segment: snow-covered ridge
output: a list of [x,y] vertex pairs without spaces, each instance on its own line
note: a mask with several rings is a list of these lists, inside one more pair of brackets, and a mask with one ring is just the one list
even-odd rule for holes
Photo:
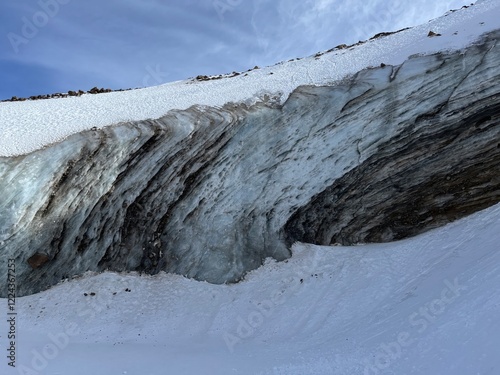
[[[323,55],[317,60],[313,57],[289,62],[253,71],[248,74],[225,79],[201,82],[179,81],[159,86],[125,92],[115,92],[96,96],[86,95],[81,97],[36,101],[0,103],[0,156],[10,156],[28,153],[52,143],[60,141],[72,134],[95,127],[100,128],[122,122],[159,118],[172,109],[185,109],[195,105],[219,107],[229,102],[256,102],[266,94],[280,95],[282,103],[293,90],[302,85],[329,85],[370,66],[378,66],[382,63],[390,65],[399,65],[413,54],[426,54],[438,51],[461,49],[478,39],[481,34],[500,28],[500,3],[496,0],[484,0],[471,7],[450,14],[419,26],[345,50],[334,51]],[[427,33],[431,30],[443,36],[430,38]]]

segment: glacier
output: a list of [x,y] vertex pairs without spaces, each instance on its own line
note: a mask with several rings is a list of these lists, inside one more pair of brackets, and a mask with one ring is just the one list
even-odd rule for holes
[[[151,274],[166,271],[213,283],[235,282],[270,257],[281,261],[291,256],[290,247],[296,240],[320,245],[386,242],[414,236],[500,202],[500,87],[500,56],[497,44],[499,31],[489,32],[464,49],[412,56],[401,64],[366,68],[332,85],[297,87],[283,103],[278,95],[265,95],[256,103],[228,103],[220,107],[196,105],[184,110],[172,110],[158,119],[132,121],[76,133],[59,142],[27,154],[0,157],[0,243],[3,259],[16,259],[19,296],[36,293],[65,279],[91,271],[118,271],[133,270]],[[0,262],[0,273],[6,274],[7,262]]]

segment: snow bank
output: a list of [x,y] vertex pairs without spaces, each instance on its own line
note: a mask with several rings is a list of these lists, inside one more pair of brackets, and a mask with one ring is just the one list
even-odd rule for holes
[[[18,299],[18,356],[17,369],[7,368],[5,355],[0,362],[0,373],[7,375],[24,374],[118,375],[209,374],[313,375],[332,374],[498,374],[500,370],[498,351],[500,344],[500,253],[498,249],[498,230],[500,226],[500,204],[460,221],[411,239],[394,243],[353,247],[322,247],[296,243],[293,257],[285,262],[269,261],[262,267],[250,273],[242,283],[230,285],[215,285],[183,278],[177,275],[160,274],[155,277],[109,273],[85,277],[61,284],[47,291]],[[0,315],[6,317],[7,300],[1,299]],[[0,340],[1,348],[8,347],[3,334]]]
[[[310,57],[256,70],[231,78],[201,82],[180,81],[145,89],[69,98],[34,101],[0,103],[0,156],[10,156],[28,153],[52,143],[60,141],[70,135],[94,127],[102,127],[122,122],[158,118],[166,114],[170,109],[185,109],[194,105],[221,106],[229,102],[256,101],[266,93],[279,94],[283,102],[296,87],[303,85],[328,85],[370,66],[378,66],[382,63],[394,65],[400,64],[411,55],[430,53],[442,50],[454,50],[463,48],[474,41],[482,34],[500,28],[500,3],[496,0],[485,0],[473,6],[447,15],[420,26],[344,50],[337,50],[323,55],[318,58]],[[430,30],[443,35],[431,38],[427,36]]]

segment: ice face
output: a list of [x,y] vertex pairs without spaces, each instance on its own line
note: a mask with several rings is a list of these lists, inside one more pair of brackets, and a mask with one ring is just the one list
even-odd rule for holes
[[[221,108],[197,106],[183,111],[172,111],[157,120],[131,122],[75,134],[64,141],[27,155],[0,159],[0,241],[3,259],[17,259],[19,295],[37,292],[65,278],[91,270],[134,270],[151,273],[164,270],[215,283],[236,282],[248,271],[261,265],[266,256],[281,260],[290,256],[289,245],[297,240],[326,244],[388,241],[417,234],[498,202],[500,153],[498,81],[500,77],[497,33],[492,34],[464,51],[413,57],[401,65],[363,70],[342,84],[321,87],[305,86],[296,89],[283,105],[272,100],[251,105],[229,104]],[[31,259],[44,259],[42,264],[27,261]]]

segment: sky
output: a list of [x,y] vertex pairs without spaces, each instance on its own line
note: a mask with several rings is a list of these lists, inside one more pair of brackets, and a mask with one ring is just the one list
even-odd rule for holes
[[220,74],[246,70],[255,66],[265,66],[293,58],[308,56],[344,43],[349,44],[366,39],[381,31],[392,31],[426,22],[470,2],[463,0],[436,1],[432,0],[261,0],[103,0],[18,0],[0,3],[0,99],[89,89],[95,86],[114,89],[152,86],[202,75]]

